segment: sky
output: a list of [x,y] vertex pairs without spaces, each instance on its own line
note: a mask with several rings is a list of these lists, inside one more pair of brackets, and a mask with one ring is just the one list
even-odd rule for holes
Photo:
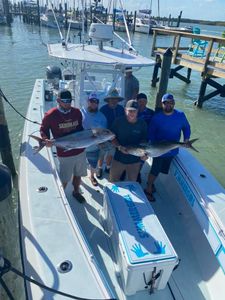
[[[160,16],[163,17],[165,16],[168,17],[170,13],[172,17],[177,17],[182,10],[182,17],[186,18],[216,21],[225,21],[225,0],[159,0],[160,10]],[[145,9],[150,7],[151,0],[122,0],[125,8],[129,11],[134,11],[140,9]],[[158,0],[152,0],[152,15],[157,16],[158,14]],[[109,0],[102,0],[105,7],[107,7]],[[120,0],[117,0],[118,5],[119,4]]]

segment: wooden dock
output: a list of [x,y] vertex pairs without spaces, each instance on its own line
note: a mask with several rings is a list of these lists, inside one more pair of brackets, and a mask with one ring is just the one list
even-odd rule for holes
[[[202,107],[203,102],[217,95],[225,98],[225,85],[219,84],[216,80],[217,78],[221,78],[225,79],[225,38],[213,36],[175,31],[163,29],[155,29],[153,34],[152,55],[156,57],[156,63],[152,80],[152,86],[155,86],[158,80],[158,71],[160,67],[162,57],[166,50],[166,49],[170,48],[172,52],[172,64],[177,66],[170,69],[170,78],[176,77],[185,82],[190,83],[191,70],[195,70],[201,73],[202,78],[198,98],[195,103],[198,107]],[[193,40],[201,40],[201,42],[207,42],[204,53],[201,57],[195,56],[190,50],[192,45],[194,48]],[[170,41],[172,43],[165,47],[160,46],[157,37],[162,35],[171,36]],[[216,89],[207,95],[205,95],[207,84]],[[187,77],[181,75],[178,71],[184,68],[187,68]]]

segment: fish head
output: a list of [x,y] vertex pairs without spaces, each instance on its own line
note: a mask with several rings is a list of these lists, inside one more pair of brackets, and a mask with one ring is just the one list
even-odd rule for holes
[[115,138],[115,134],[110,131],[109,129],[103,128],[95,128],[91,130],[93,131],[92,132],[95,137],[97,137],[102,140],[102,142],[114,139]]

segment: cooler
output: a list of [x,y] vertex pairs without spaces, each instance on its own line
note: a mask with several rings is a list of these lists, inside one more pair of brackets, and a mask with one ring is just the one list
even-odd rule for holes
[[159,221],[139,184],[134,182],[119,182],[115,184],[108,184],[104,191],[103,217],[105,228],[111,238],[114,252],[117,264],[119,266],[124,290],[127,295],[132,295],[139,291],[143,290],[149,287],[151,291],[165,288],[168,281],[174,268],[178,263],[178,257]]

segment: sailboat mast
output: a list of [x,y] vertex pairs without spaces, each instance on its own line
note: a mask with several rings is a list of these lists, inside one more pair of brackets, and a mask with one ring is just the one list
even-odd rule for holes
[[152,0],[150,2],[149,16],[149,27],[151,22],[152,6]]
[[84,10],[84,0],[81,0],[82,12],[82,38],[83,50],[84,48],[84,17],[85,19]]
[[158,22],[160,18],[160,0],[158,0]]

